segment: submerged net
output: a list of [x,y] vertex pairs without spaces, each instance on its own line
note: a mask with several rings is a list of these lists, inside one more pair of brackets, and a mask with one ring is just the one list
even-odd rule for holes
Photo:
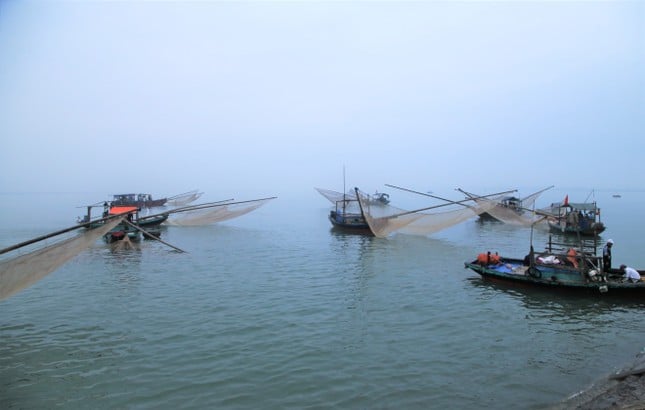
[[[374,235],[378,237],[385,237],[394,232],[415,235],[428,235],[465,221],[487,211],[494,206],[496,202],[474,205],[449,203],[412,211],[407,211],[390,205],[380,204],[375,206],[370,204],[368,195],[359,192],[358,196],[365,219]],[[446,211],[431,212],[423,212],[432,209],[451,205],[458,208]]]
[[14,258],[0,262],[0,301],[31,285],[57,269],[65,263],[88,247],[100,237],[104,235],[121,222],[123,218],[117,218],[98,228],[87,230],[76,236]]
[[235,218],[250,212],[260,207],[273,198],[267,198],[258,200],[221,204],[206,206],[196,206],[177,213],[173,213],[165,223],[168,225],[183,226],[198,226],[211,224]]

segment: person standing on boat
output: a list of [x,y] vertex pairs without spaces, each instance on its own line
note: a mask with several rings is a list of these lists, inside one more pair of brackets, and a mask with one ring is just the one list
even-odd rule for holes
[[609,239],[606,244],[603,248],[603,269],[606,273],[610,268],[611,270],[611,251],[613,244],[614,243],[612,239]]
[[638,271],[635,269],[622,264],[620,267],[621,272],[623,272],[625,281],[633,282],[637,282],[641,280],[641,277]]

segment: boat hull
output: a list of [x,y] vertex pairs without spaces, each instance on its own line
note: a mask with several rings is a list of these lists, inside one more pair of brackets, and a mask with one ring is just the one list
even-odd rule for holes
[[345,230],[356,231],[360,231],[368,233],[371,233],[369,226],[361,214],[341,213],[332,210],[329,215],[329,219],[333,226]]
[[577,227],[564,226],[560,223],[556,221],[547,221],[551,232],[556,233],[574,234],[578,234],[585,236],[595,236],[601,233],[605,230],[604,224],[600,222],[595,222],[586,227],[581,228]]
[[485,279],[497,282],[548,289],[596,294],[627,295],[638,295],[645,298],[645,282],[641,281],[633,283],[623,281],[622,276],[610,275],[604,280],[594,281],[578,270],[571,267],[551,265],[538,265],[531,267],[524,265],[522,260],[516,259],[502,258],[498,264],[481,264],[476,261],[465,263],[465,267],[472,270],[480,275]]

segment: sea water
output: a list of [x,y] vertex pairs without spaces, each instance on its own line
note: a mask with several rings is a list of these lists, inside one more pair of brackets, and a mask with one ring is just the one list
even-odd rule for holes
[[[429,236],[393,235],[385,239],[334,231],[327,217],[331,205],[312,190],[299,197],[278,198],[251,213],[223,223],[197,227],[165,227],[161,238],[187,251],[181,254],[156,241],[144,240],[136,250],[113,250],[101,240],[36,284],[0,302],[0,408],[297,408],[497,408],[534,409],[548,407],[630,362],[645,347],[645,301],[614,299],[611,294],[600,296],[554,294],[544,291],[489,284],[463,265],[486,250],[520,258],[527,254],[531,240],[541,250],[549,235],[544,230],[471,220]],[[85,210],[76,208],[89,194],[2,194],[3,213],[0,217],[0,243],[5,246],[71,225]],[[614,238],[614,262],[645,269],[644,242],[645,221],[640,212],[645,192],[623,192],[620,199],[602,191],[593,193],[608,229],[600,239]],[[588,192],[550,192],[537,201],[542,207],[569,194],[571,202],[583,202]],[[391,192],[393,204],[399,194]]]

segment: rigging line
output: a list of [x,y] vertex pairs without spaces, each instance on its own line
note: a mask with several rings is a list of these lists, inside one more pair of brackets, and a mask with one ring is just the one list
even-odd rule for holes
[[162,240],[156,236],[152,234],[135,224],[134,224],[126,219],[124,219],[124,222],[128,225],[141,232],[148,237],[152,239],[157,240],[162,243],[178,251],[183,253],[187,253],[187,252],[169,243]]
[[[475,199],[486,198],[484,197],[499,195],[514,191],[507,191],[479,197],[474,197],[459,201],[450,201],[449,203],[437,205],[405,212],[384,217],[384,218],[389,219],[394,218],[427,210],[438,208],[455,204],[461,204]],[[358,188],[354,188],[357,190],[358,194]]]

